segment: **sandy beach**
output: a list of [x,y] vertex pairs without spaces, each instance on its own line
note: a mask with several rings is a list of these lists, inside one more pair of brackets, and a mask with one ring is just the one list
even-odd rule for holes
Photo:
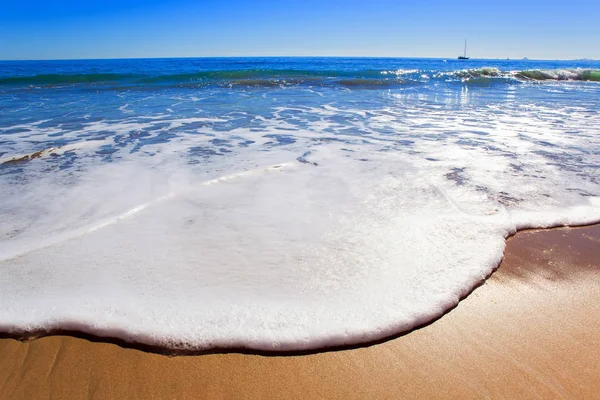
[[168,356],[121,346],[113,343],[59,335],[24,341],[7,338],[0,340],[0,399],[110,399],[133,398],[146,399],[247,398],[340,398],[452,398],[469,399],[496,398],[545,399],[562,398],[585,399],[600,398],[600,225],[585,227],[521,232],[509,239],[504,259],[498,270],[455,308],[433,323],[396,338],[359,348],[288,356],[232,353],[185,356]]

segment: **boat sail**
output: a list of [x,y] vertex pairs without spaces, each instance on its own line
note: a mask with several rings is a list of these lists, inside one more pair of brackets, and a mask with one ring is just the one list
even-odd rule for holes
[[467,56],[467,40],[465,39],[464,47],[464,51],[463,55],[458,57],[459,60],[467,60],[470,58],[468,57]]

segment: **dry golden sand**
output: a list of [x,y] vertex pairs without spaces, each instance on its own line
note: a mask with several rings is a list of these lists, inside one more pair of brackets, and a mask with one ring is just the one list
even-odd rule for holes
[[54,336],[23,342],[12,339],[0,339],[0,399],[114,399],[283,398],[288,399],[323,398],[356,399],[391,398],[454,398],[463,399],[500,398],[519,399],[538,398],[545,399],[560,398],[587,399],[600,398],[600,225],[590,227],[521,232],[509,240],[505,258],[498,271],[454,309],[434,323],[392,340],[357,349],[291,356],[270,356],[235,354],[220,354],[170,357],[105,343],[65,336]]

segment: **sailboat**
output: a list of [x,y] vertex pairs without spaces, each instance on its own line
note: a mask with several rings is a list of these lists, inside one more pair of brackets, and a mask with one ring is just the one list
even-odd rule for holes
[[465,39],[464,49],[464,53],[463,55],[458,57],[459,60],[467,60],[470,58],[466,56],[467,52],[466,54],[467,44],[467,40]]

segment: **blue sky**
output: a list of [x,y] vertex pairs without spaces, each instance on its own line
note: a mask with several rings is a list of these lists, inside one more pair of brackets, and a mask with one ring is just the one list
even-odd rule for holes
[[14,1],[0,0],[0,59],[40,59],[91,58],[298,55],[339,56],[454,57],[462,52],[464,37],[469,39],[469,54],[474,57],[495,58],[530,58],[547,59],[600,58],[600,0],[544,1],[460,1],[425,0],[419,1],[384,0],[254,0],[188,1],[96,0]]

